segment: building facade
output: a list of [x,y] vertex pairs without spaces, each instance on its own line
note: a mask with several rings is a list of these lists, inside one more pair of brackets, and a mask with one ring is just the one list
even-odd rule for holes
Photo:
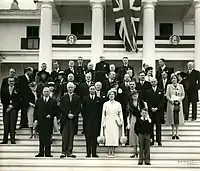
[[[128,56],[131,63],[134,67],[137,74],[141,69],[142,63],[146,63],[156,68],[158,59],[164,58],[167,64],[177,70],[186,70],[186,65],[188,61],[195,61],[196,68],[200,70],[200,0],[142,0],[142,14],[140,22],[138,37],[138,42],[139,52],[126,52],[123,43],[119,38],[112,8],[111,0],[38,0],[37,5],[39,9],[33,10],[6,10],[0,9],[0,67],[0,78],[7,76],[10,67],[16,68],[18,75],[23,73],[23,69],[29,66],[37,69],[44,61],[48,66],[48,71],[52,70],[52,60],[59,61],[61,69],[68,68],[68,60],[76,60],[78,56],[82,56],[86,63],[91,60],[94,64],[99,61],[99,56],[103,55],[109,63],[114,63],[119,66],[123,56]],[[69,34],[76,34],[77,40],[75,44],[70,44],[65,40]],[[170,40],[171,35],[177,35],[180,41]]]

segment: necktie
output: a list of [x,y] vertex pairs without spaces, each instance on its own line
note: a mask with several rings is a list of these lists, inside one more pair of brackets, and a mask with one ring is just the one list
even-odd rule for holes
[[142,80],[141,83],[142,87],[144,83]]
[[70,102],[72,101],[72,94],[69,94]]

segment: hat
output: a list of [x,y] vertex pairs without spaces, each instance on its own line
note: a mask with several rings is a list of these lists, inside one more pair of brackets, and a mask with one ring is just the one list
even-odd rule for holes
[[59,70],[58,75],[65,75],[65,72],[64,71],[60,71]]
[[55,86],[55,83],[53,82],[48,82],[48,86]]
[[135,90],[131,92],[130,95],[131,96],[139,93],[137,92],[139,91]]
[[29,85],[29,87],[35,87],[36,86],[36,82],[31,82]]

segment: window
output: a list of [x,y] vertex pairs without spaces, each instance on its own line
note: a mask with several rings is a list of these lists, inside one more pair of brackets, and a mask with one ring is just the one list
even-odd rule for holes
[[27,26],[27,38],[39,38],[39,26]]
[[80,35],[84,35],[84,23],[71,23],[71,34],[73,34],[77,36]]
[[173,35],[173,24],[171,23],[161,23],[160,26],[160,36],[166,36],[164,37],[169,36]]

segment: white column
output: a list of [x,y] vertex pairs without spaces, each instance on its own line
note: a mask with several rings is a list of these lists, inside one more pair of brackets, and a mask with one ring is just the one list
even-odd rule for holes
[[155,74],[156,60],[155,55],[155,5],[157,1],[158,0],[143,0],[143,59],[142,63],[145,63],[154,68],[154,69],[153,73],[155,77]]
[[39,58],[39,70],[42,63],[46,63],[47,65],[47,71],[50,72],[52,71],[52,5],[54,1],[55,0],[39,0],[39,3],[41,3],[41,13],[40,30],[40,41]]
[[104,8],[104,4],[105,0],[90,0],[90,2],[92,6],[92,30],[91,51],[92,55],[91,62],[95,65],[98,61],[99,63],[99,57],[103,54],[104,42],[103,44],[104,34],[104,17],[103,19],[104,13],[103,14]]
[[194,0],[195,17],[195,68],[198,70],[200,70],[200,0]]

